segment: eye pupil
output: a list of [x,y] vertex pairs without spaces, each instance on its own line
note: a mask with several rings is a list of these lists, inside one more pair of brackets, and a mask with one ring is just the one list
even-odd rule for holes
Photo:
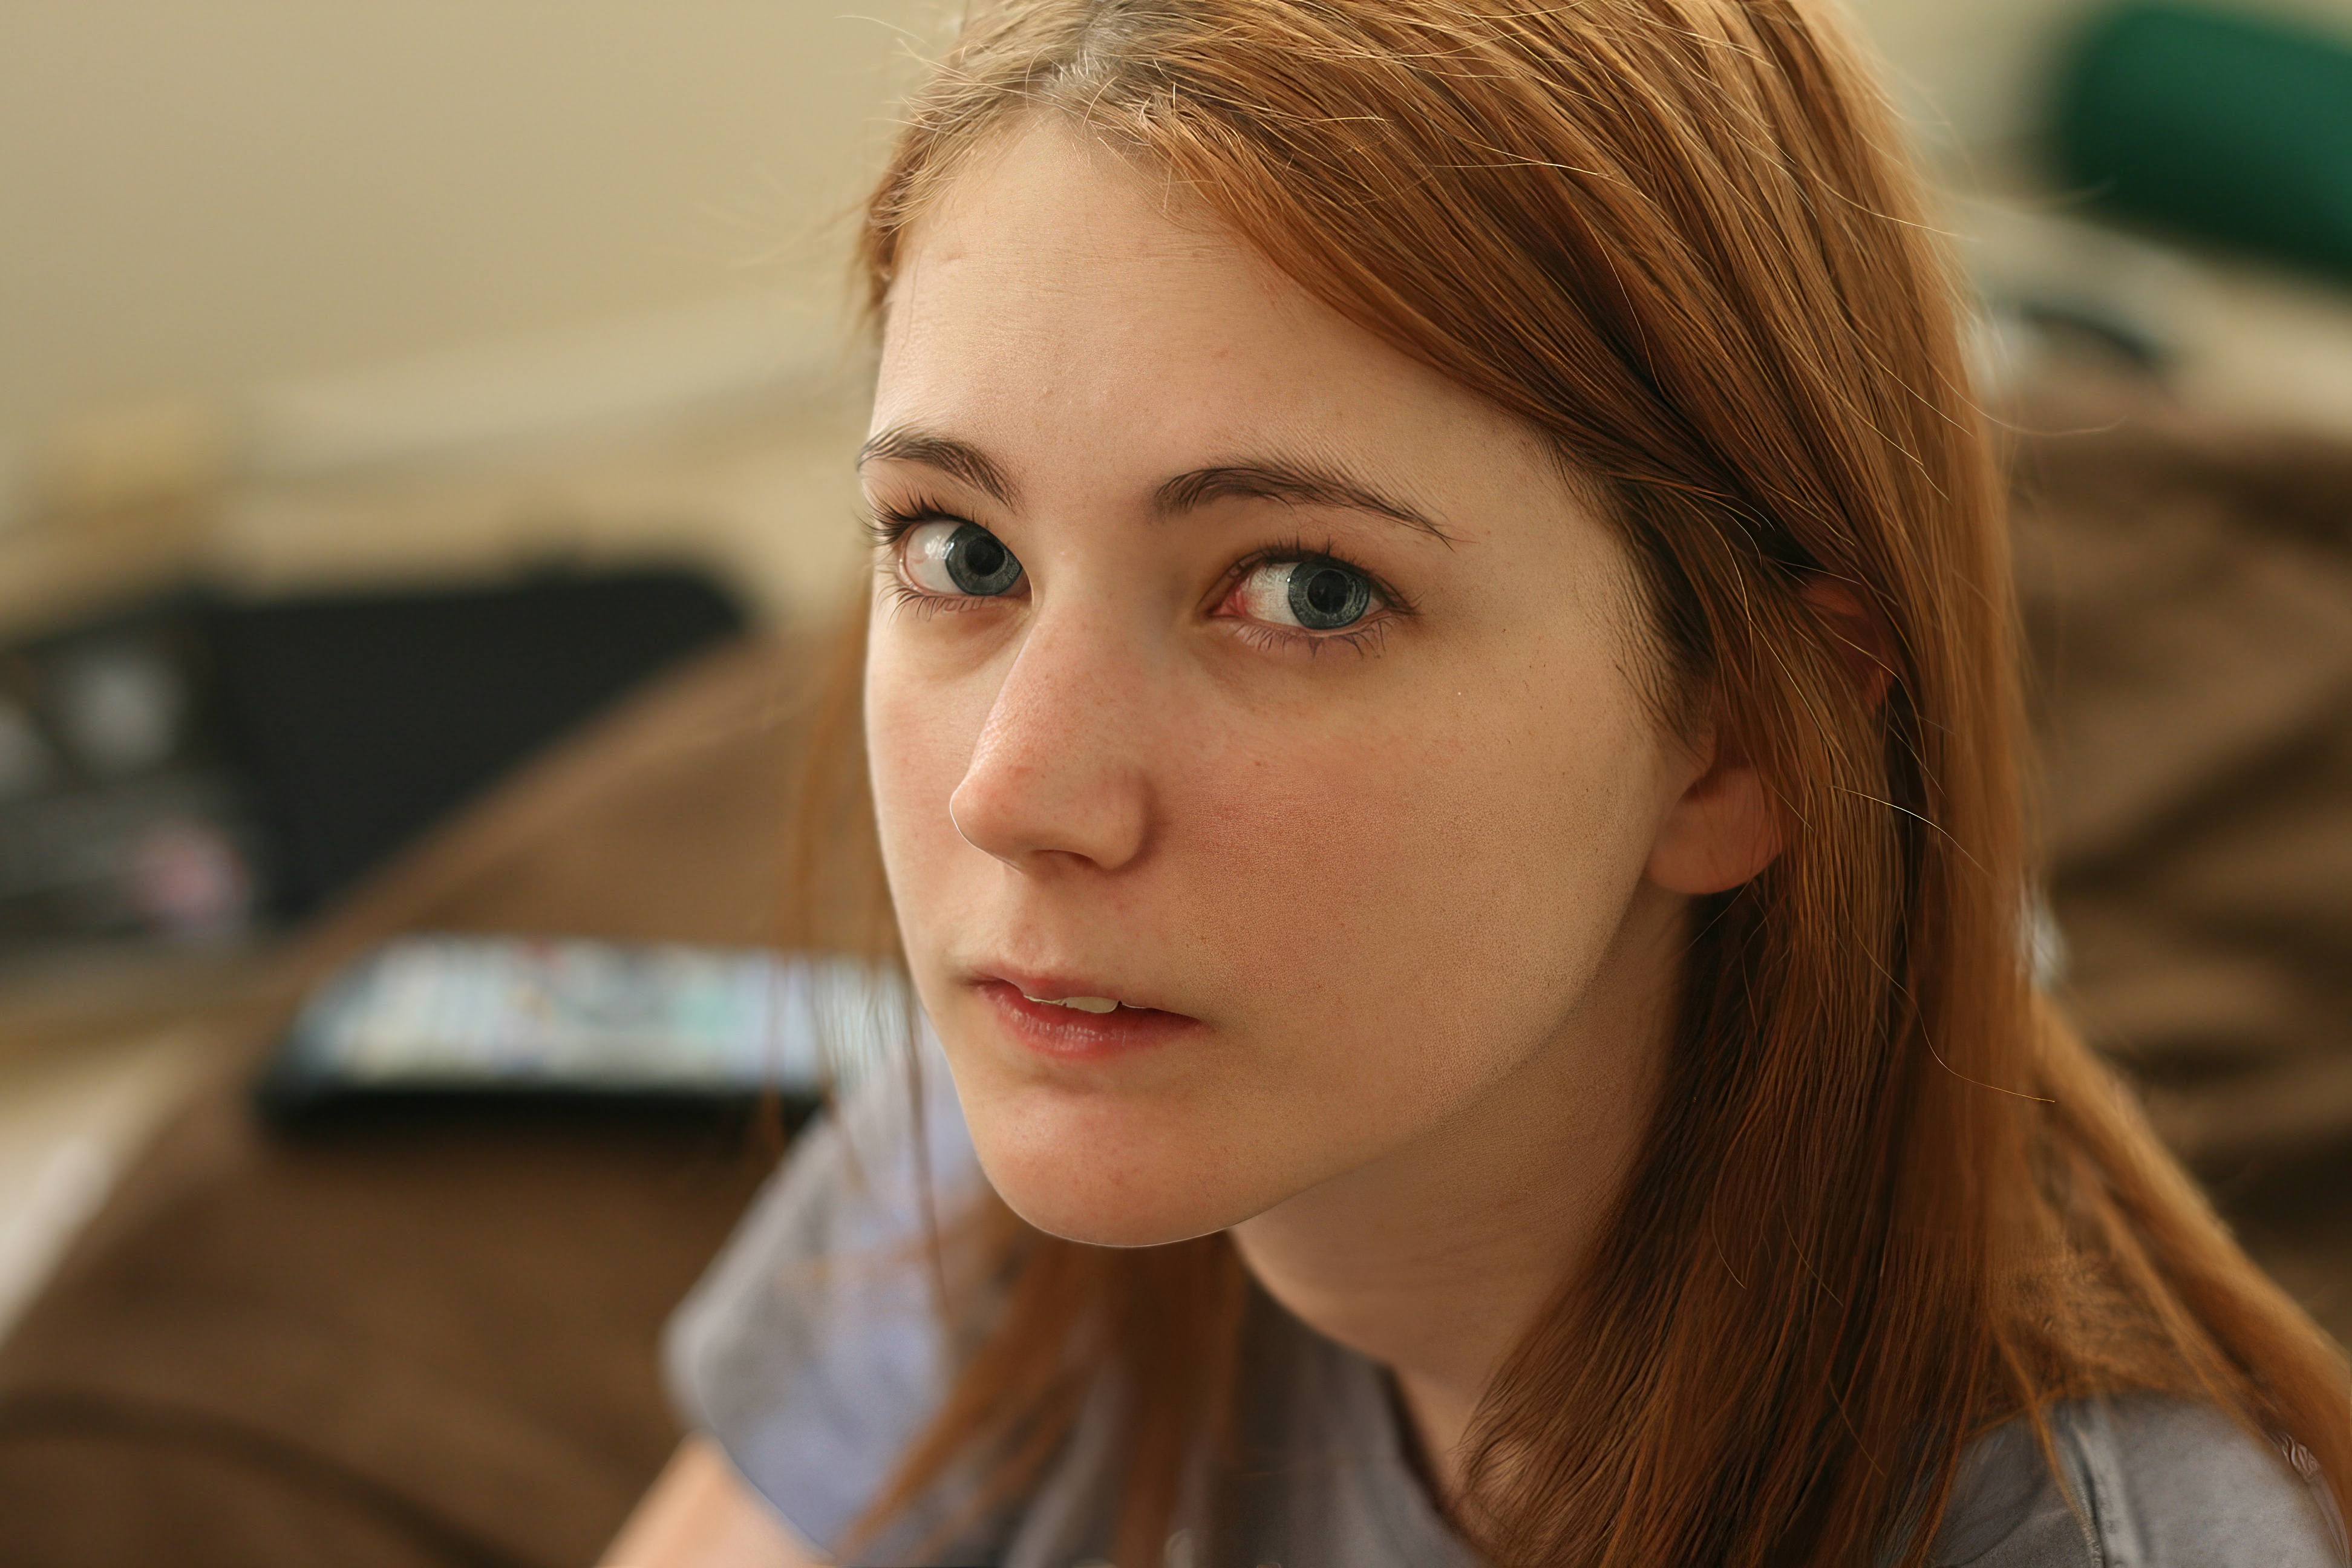
[[1001,570],[1006,552],[999,542],[985,536],[964,542],[956,553],[955,559],[964,565],[967,574],[985,579]]
[[960,591],[971,595],[987,596],[1003,594],[1018,580],[1022,570],[1018,561],[998,538],[975,523],[965,523],[959,527],[950,540],[943,553],[948,574]]
[[1305,563],[1292,570],[1288,595],[1292,614],[1301,626],[1318,630],[1337,629],[1360,619],[1370,606],[1370,584],[1360,574],[1331,563]]

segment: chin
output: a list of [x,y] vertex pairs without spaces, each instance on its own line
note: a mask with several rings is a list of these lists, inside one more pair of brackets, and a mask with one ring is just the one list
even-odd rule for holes
[[1024,1222],[1052,1236],[1097,1247],[1135,1247],[1168,1245],[1227,1228],[1260,1213],[1275,1200],[1256,1193],[1213,1138],[1185,1138],[1178,1128],[1122,1126],[1135,1119],[1096,1107],[1025,1107],[1023,1113],[974,1116],[972,1131],[982,1168],[999,1195]]
[[1203,1220],[1198,1213],[1169,1212],[1140,1212],[1119,1206],[1088,1203],[1082,1194],[1049,1186],[1038,1191],[1024,1191],[1020,1199],[999,1185],[998,1192],[1019,1217],[1040,1231],[1069,1241],[1104,1247],[1135,1248],[1170,1245],[1227,1228],[1226,1223]]

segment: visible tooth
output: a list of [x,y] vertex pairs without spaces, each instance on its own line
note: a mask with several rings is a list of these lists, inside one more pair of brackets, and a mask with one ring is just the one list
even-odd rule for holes
[[1113,999],[1095,997],[1044,998],[1023,993],[1024,998],[1034,1003],[1069,1007],[1097,1015],[1108,1014],[1122,1005]]

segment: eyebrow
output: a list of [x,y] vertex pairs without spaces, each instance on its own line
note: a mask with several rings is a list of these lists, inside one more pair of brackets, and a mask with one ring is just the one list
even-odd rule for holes
[[[1164,518],[1188,512],[1223,499],[1246,498],[1356,510],[1394,521],[1452,545],[1456,538],[1426,513],[1332,468],[1298,461],[1270,458],[1224,463],[1191,470],[1164,481],[1153,494],[1154,510]],[[893,426],[871,437],[860,450],[859,466],[873,460],[903,461],[931,467],[968,483],[1008,508],[1018,506],[1018,489],[1000,465],[977,445],[916,426]]]
[[1276,500],[1285,504],[1321,506],[1357,510],[1401,523],[1451,545],[1456,542],[1454,536],[1424,512],[1336,471],[1295,461],[1269,458],[1218,465],[1185,472],[1161,484],[1155,495],[1155,506],[1164,516],[1188,511],[1220,500],[1240,497]]
[[895,426],[870,437],[860,449],[858,467],[876,459],[910,462],[931,467],[966,482],[1008,508],[1017,507],[1018,491],[1002,467],[979,447],[962,440],[915,427]]

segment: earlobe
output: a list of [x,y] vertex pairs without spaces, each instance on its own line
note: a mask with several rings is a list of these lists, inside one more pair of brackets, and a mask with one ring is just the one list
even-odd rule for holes
[[1745,884],[1763,870],[1778,855],[1783,846],[1779,818],[1759,771],[1743,759],[1718,754],[1705,772],[1693,781],[1675,803],[1662,826],[1644,872],[1647,879],[1666,890],[1694,896],[1718,893]]

